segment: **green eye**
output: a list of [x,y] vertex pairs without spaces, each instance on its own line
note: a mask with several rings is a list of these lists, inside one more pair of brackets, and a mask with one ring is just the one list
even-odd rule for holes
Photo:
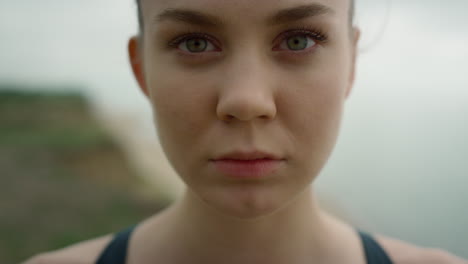
[[309,43],[308,41],[308,37],[307,36],[299,35],[298,36],[294,36],[287,39],[287,45],[289,49],[294,50],[301,50],[306,49]]
[[191,38],[186,41],[186,47],[188,51],[196,53],[205,51],[208,45],[207,41],[203,39],[199,38]]

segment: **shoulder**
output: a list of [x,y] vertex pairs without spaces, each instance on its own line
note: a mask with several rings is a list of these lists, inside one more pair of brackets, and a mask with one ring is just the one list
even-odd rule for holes
[[107,245],[112,239],[114,235],[108,235],[83,242],[58,250],[54,251],[40,254],[29,259],[22,264],[92,264],[96,262],[98,257]]
[[395,239],[383,236],[377,235],[375,238],[388,254],[392,260],[396,264],[468,264],[468,261],[464,260],[449,253],[440,249],[425,248],[414,245]]

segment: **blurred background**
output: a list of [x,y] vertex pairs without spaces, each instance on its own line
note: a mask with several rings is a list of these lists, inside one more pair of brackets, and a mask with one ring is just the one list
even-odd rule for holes
[[[127,61],[126,46],[128,38],[137,31],[136,8],[133,0],[14,0],[0,0],[0,263],[16,263],[38,252],[62,247],[74,242],[122,229],[163,208],[181,193],[182,185],[168,165],[157,141],[148,104],[134,81]],[[432,0],[357,0],[357,23],[363,32],[356,84],[348,101],[340,138],[331,159],[317,181],[316,187],[327,208],[363,229],[391,236],[424,246],[443,248],[468,259],[468,82],[468,2],[463,0],[445,2]]]

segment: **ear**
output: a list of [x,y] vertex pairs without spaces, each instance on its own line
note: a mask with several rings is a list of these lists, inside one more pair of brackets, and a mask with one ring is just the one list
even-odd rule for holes
[[149,92],[146,85],[144,73],[144,63],[142,59],[142,53],[140,49],[141,46],[139,42],[140,41],[138,37],[134,36],[129,40],[128,45],[128,53],[131,66],[134,76],[136,79],[142,92],[148,97],[149,97]]
[[348,85],[346,92],[345,98],[348,98],[352,90],[355,81],[357,62],[358,49],[358,45],[360,37],[360,29],[356,27],[352,27],[351,38],[351,67]]

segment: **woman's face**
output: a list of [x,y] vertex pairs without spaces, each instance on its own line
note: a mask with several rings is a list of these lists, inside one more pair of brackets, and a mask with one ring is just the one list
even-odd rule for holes
[[[284,206],[307,188],[325,164],[336,142],[344,102],[353,84],[355,48],[359,33],[349,26],[349,0],[238,0],[234,1],[214,0],[143,0],[144,40],[139,49],[134,38],[129,45],[133,68],[141,85],[151,102],[161,144],[171,163],[191,191],[209,205],[229,215],[246,218],[268,214]],[[273,154],[276,160],[258,160],[262,155],[248,155],[259,152]],[[250,160],[235,163],[244,158]]]

